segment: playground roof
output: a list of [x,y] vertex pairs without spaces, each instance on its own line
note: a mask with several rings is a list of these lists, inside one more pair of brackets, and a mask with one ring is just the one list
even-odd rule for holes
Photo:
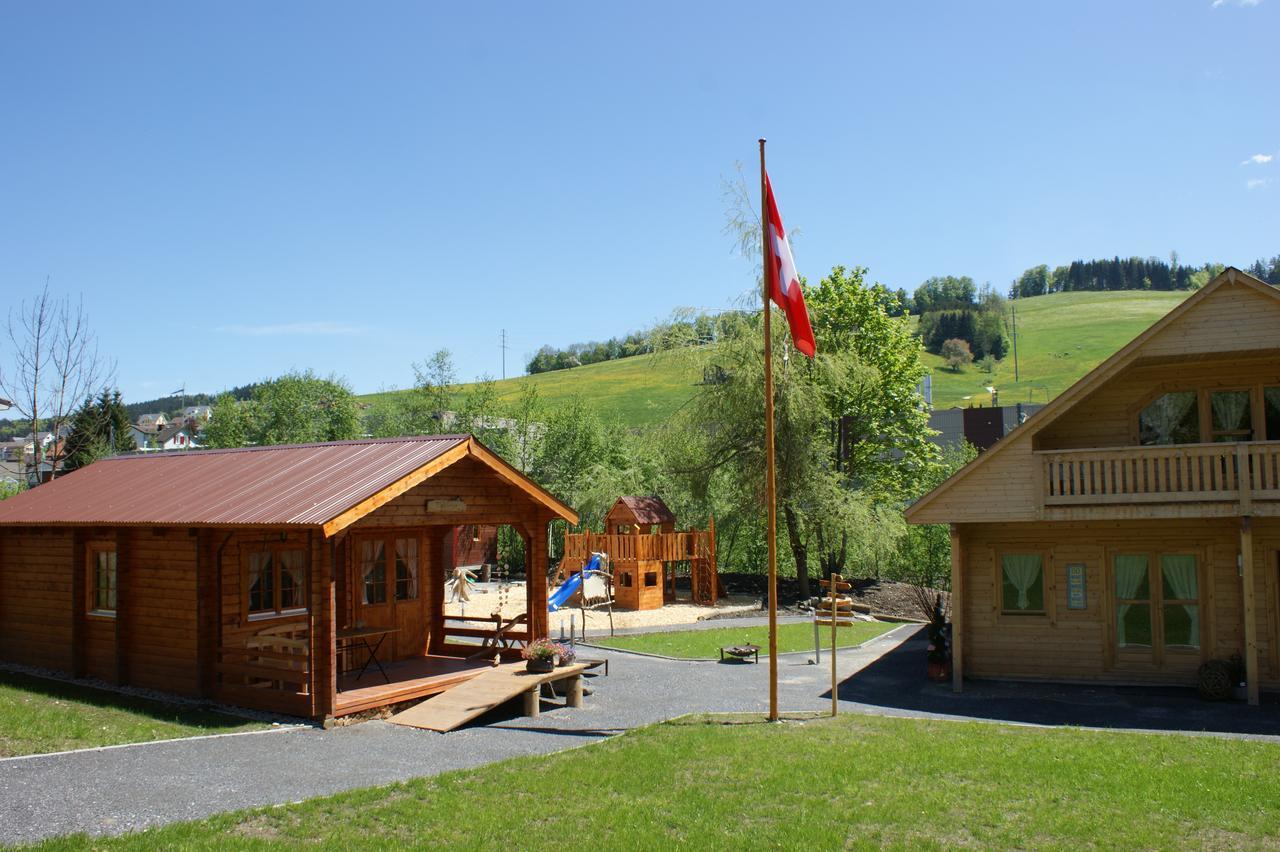
[[619,498],[615,506],[619,503],[625,505],[634,516],[637,523],[650,524],[675,523],[675,516],[659,496],[624,496]]

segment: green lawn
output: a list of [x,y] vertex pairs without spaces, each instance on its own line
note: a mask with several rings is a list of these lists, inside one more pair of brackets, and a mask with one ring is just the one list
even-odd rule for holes
[[1187,291],[1169,292],[1125,291],[1117,292],[1074,292],[1037,297],[1009,303],[1017,309],[1019,381],[1014,383],[1013,357],[1006,357],[991,375],[972,365],[957,374],[946,368],[941,357],[925,353],[924,362],[932,369],[934,404],[937,409],[978,403],[991,405],[987,385],[998,388],[1000,403],[1033,402],[1042,403],[1055,397],[1190,295]]
[[613,849],[898,848],[1276,848],[1280,841],[1280,745],[1214,738],[1033,728],[846,715],[803,722],[726,724],[720,719],[689,719],[645,728],[577,750],[546,756],[519,758],[471,770],[264,809],[234,813],[115,839],[64,838],[44,844],[49,848],[302,848],[316,843],[327,848],[565,849],[567,845]]
[[[593,639],[592,643],[620,649],[690,659],[719,658],[719,648],[731,645],[754,644],[762,647],[762,653],[767,653],[768,639],[767,626],[753,627],[729,627],[691,631],[659,632]],[[779,625],[778,646],[780,653],[810,650],[814,648],[812,623],[791,623]],[[875,622],[858,622],[853,625],[838,628],[837,647],[855,646],[901,625],[895,623]],[[830,627],[819,628],[823,648],[831,647]]]
[[0,757],[4,757],[262,728],[266,725],[186,705],[168,704],[21,674],[0,672]]

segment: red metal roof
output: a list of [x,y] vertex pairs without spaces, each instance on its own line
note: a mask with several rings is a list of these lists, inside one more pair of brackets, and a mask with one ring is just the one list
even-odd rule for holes
[[623,496],[618,500],[630,509],[639,523],[649,524],[675,523],[675,516],[659,496]]
[[354,507],[438,457],[470,440],[468,435],[445,435],[299,445],[286,445],[223,450],[186,451],[120,456],[103,460],[0,502],[0,524],[161,525],[321,525]]

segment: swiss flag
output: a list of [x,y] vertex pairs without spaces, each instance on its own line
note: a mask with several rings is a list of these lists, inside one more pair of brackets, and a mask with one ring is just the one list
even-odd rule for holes
[[778,209],[771,183],[766,171],[765,178],[768,218],[766,225],[765,246],[767,284],[771,298],[785,313],[796,349],[811,359],[816,355],[816,343],[792,254]]

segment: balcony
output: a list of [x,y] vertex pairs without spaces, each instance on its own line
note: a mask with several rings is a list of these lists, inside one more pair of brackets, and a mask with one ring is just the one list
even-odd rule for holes
[[1044,507],[1099,506],[1120,504],[1237,503],[1242,514],[1247,513],[1254,501],[1280,501],[1280,441],[1211,443],[1162,446],[1144,446],[1037,452],[1041,499]]

